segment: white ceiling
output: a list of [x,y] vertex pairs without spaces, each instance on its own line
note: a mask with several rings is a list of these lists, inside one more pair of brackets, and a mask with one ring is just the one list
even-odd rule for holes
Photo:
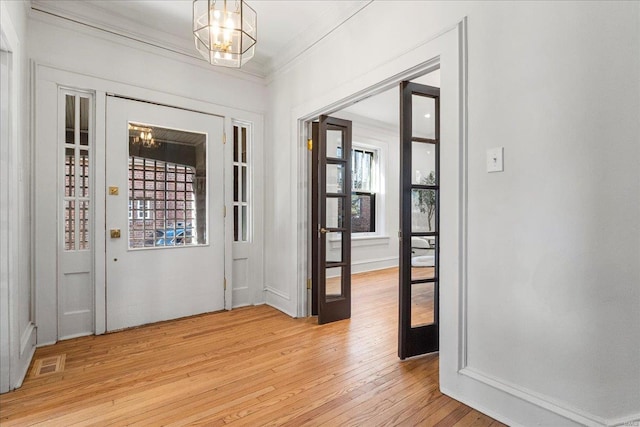
[[[105,0],[31,0],[32,8],[70,20],[76,21],[103,30],[192,56],[200,58],[194,46],[192,27],[192,0],[129,0],[125,1]],[[258,42],[256,48],[256,56],[243,68],[244,72],[265,77],[282,67],[312,46],[352,16],[371,3],[371,0],[249,0],[247,4],[256,10],[258,18]]]

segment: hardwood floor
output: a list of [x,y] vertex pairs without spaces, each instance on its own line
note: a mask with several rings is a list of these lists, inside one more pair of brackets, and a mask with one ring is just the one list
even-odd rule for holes
[[[344,425],[389,426],[498,426],[502,424],[438,392],[438,355],[431,355],[400,362],[397,356],[397,269],[353,275],[352,319],[318,326],[315,319],[293,319],[268,306],[249,307],[166,322],[110,334],[69,340],[37,350],[29,373],[20,389],[0,396],[0,424],[7,426],[43,424],[49,426],[94,425],[236,425],[339,426]],[[34,376],[35,361],[63,354],[62,372]]]

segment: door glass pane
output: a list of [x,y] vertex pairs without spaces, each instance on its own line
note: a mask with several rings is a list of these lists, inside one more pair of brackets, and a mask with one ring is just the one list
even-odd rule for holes
[[343,226],[344,213],[343,208],[343,198],[339,197],[328,197],[326,200],[326,228],[342,228]]
[[65,207],[64,211],[65,221],[65,228],[64,232],[65,240],[65,250],[70,251],[75,250],[75,200],[68,200],[64,202]]
[[90,201],[79,201],[79,241],[78,250],[86,250],[90,249],[89,244],[89,234],[90,230],[89,205]]
[[80,156],[78,168],[79,176],[78,175],[79,183],[79,197],[90,197],[89,190],[90,190],[89,185],[89,151],[80,149]]
[[411,327],[415,327],[432,324],[434,323],[434,293],[435,283],[420,283],[411,285]]
[[411,241],[411,280],[430,279],[435,277],[435,259],[436,237],[429,236],[423,237],[412,236]]
[[344,193],[344,164],[327,164],[326,169],[326,193]]
[[416,142],[412,142],[412,184],[425,185],[437,185],[435,168],[436,166],[436,145],[427,143]]
[[72,148],[65,148],[65,197],[75,197],[75,150]]
[[89,145],[89,99],[84,97],[80,97],[80,145],[87,146]]
[[436,99],[418,95],[412,95],[412,136],[422,138],[435,139],[435,125],[436,121],[435,112],[435,100]]
[[343,158],[344,154],[342,148],[342,131],[338,130],[327,130],[326,135],[326,156],[329,158]]
[[412,213],[411,228],[412,232],[426,232],[437,231],[435,228],[435,223],[436,201],[437,190],[417,189],[412,189]]
[[65,98],[65,143],[70,144],[75,144],[75,96],[71,95],[66,95]]
[[247,241],[248,239],[248,220],[247,215],[248,207],[246,206],[242,206],[241,208],[242,216],[241,220],[242,226],[242,241]]
[[159,127],[138,123],[129,123],[129,248],[172,247],[203,245],[207,243],[207,207],[206,134],[196,133]]
[[343,267],[335,267],[331,268],[326,268],[326,295],[327,299],[332,298],[338,297],[342,295],[342,285]]
[[341,232],[329,232],[325,234],[326,238],[326,263],[335,262],[342,262],[342,244],[343,244]]

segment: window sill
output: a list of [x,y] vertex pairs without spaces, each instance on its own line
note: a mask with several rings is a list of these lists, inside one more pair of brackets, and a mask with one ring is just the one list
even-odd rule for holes
[[[388,245],[390,241],[390,237],[385,235],[366,235],[362,236],[352,235],[351,240],[351,247],[364,247],[369,246]],[[341,239],[329,239],[330,249],[341,249]]]

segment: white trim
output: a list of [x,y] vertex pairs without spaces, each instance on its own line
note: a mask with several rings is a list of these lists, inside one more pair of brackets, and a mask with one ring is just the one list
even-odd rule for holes
[[291,299],[290,295],[286,294],[283,292],[268,285],[264,288],[265,291],[275,295],[285,300],[290,301]]
[[[96,178],[95,182],[96,220],[95,248],[104,247],[104,233],[99,232],[101,217],[104,225],[104,204],[106,184],[104,180],[104,163],[105,145],[106,93],[118,94],[128,97],[224,117],[227,134],[231,128],[231,118],[252,123],[256,130],[253,136],[254,144],[263,144],[263,116],[261,112],[244,110],[220,105],[194,98],[168,92],[145,88],[105,79],[101,77],[78,73],[55,66],[35,62],[34,68],[36,73],[36,95],[40,99],[33,105],[42,107],[40,98],[49,91],[57,91],[58,86],[88,89],[95,94],[95,134]],[[48,343],[55,343],[57,339],[56,322],[51,316],[51,304],[56,301],[55,292],[51,290],[51,278],[57,277],[56,271],[46,262],[42,261],[52,249],[48,241],[41,241],[41,233],[47,231],[36,224],[33,236],[41,242],[36,248],[36,268],[35,279],[37,284],[36,295],[36,316],[38,328],[38,346]],[[96,250],[94,258],[95,274],[95,333],[100,334],[106,331],[106,307],[105,252]],[[227,289],[232,289],[231,241],[225,248],[225,270],[227,277]],[[46,136],[45,128],[51,124],[44,124],[40,115],[35,122],[36,135],[34,139],[40,149]],[[228,214],[225,223],[225,233],[232,237],[233,227],[232,216]],[[228,292],[225,302],[227,309],[232,306],[232,292]],[[39,186],[34,181],[34,187],[41,193],[51,185]],[[229,188],[225,196],[225,202],[228,206],[232,196]],[[39,221],[39,214],[35,211],[34,222]],[[225,146],[225,156],[232,154]],[[44,155],[40,150],[35,155]],[[96,204],[101,203],[102,208]],[[168,85],[167,90],[172,90]],[[41,198],[35,197],[41,202]]]
[[514,384],[509,383],[484,373],[472,368],[466,368],[459,371],[460,374],[468,377],[523,400],[560,415],[570,420],[575,421],[586,426],[599,426],[610,425],[606,419],[592,415],[585,411],[579,410],[561,402]]

